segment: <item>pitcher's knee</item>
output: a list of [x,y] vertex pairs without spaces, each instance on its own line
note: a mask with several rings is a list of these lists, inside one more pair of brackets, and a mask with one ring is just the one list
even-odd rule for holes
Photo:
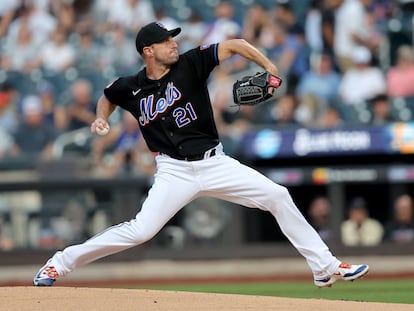
[[152,239],[156,235],[158,231],[154,231],[150,230],[146,229],[148,230],[142,230],[141,234],[138,238],[138,240],[142,243],[146,242]]
[[292,200],[289,191],[286,187],[278,185],[276,190],[269,193],[268,192],[268,197],[266,198],[267,204],[267,209],[270,211],[275,211],[280,207],[285,206],[289,206],[289,204],[285,204]]
[[289,191],[286,187],[282,187],[282,189],[280,191],[280,198],[283,200],[290,200],[292,199]]
[[149,230],[150,229],[143,227],[145,228],[138,228],[134,237],[134,240],[135,244],[141,244],[146,242],[150,240],[156,235],[157,231]]
[[152,228],[150,227],[151,226],[139,224],[135,219],[131,221],[131,223],[134,227],[133,234],[133,239],[136,244],[141,244],[150,240],[156,235],[159,230],[159,229]]
[[279,202],[284,201],[290,199],[290,195],[289,191],[286,187],[279,185],[275,185],[276,188],[272,191],[268,193],[269,197],[269,199],[273,201],[274,202]]

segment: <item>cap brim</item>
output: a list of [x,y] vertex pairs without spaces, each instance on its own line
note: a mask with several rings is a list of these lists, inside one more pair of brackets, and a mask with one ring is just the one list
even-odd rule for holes
[[181,28],[179,27],[168,31],[169,35],[173,37],[177,36],[181,31]]
[[176,28],[171,30],[170,30],[165,33],[165,35],[155,42],[153,43],[157,43],[165,40],[170,37],[174,37],[178,35],[181,31],[181,28]]

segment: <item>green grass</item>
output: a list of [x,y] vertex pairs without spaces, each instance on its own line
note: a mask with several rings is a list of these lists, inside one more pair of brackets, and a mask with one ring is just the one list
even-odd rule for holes
[[197,284],[187,284],[139,286],[141,288],[163,290],[185,291],[236,294],[272,296],[280,297],[305,298],[362,301],[374,302],[403,303],[414,304],[414,280],[360,280],[353,283],[349,282],[337,282],[332,288],[317,288],[310,282],[295,282],[291,281],[287,282],[237,283],[219,283]]

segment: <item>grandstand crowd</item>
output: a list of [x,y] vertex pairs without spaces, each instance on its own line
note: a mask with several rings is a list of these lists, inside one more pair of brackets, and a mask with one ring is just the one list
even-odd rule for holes
[[[118,76],[133,74],[144,65],[135,49],[135,35],[142,25],[155,20],[161,21],[167,28],[182,27],[183,31],[176,39],[181,53],[202,44],[209,44],[232,38],[244,38],[268,55],[275,63],[284,82],[274,99],[260,106],[237,109],[233,106],[231,88],[237,78],[260,69],[237,56],[218,67],[211,75],[209,83],[218,129],[230,153],[237,152],[237,142],[251,126],[261,124],[276,127],[298,127],[331,128],[352,124],[379,124],[398,121],[411,121],[414,92],[414,65],[413,46],[409,34],[394,45],[390,39],[390,27],[395,32],[404,32],[403,10],[400,2],[393,0],[364,0],[260,1],[238,0],[182,1],[173,8],[171,2],[142,0],[7,0],[0,3],[0,158],[4,163],[20,157],[50,159],[62,156],[56,149],[56,141],[61,137],[89,127],[94,118],[95,104],[104,87]],[[107,174],[116,174],[120,164],[113,158],[108,168],[104,161],[106,149],[118,151],[125,156],[125,152],[144,154],[145,147],[140,142],[139,129],[124,116],[115,114],[111,121],[113,131],[107,138],[93,138],[86,151]],[[141,161],[144,171],[149,160],[147,156]]]

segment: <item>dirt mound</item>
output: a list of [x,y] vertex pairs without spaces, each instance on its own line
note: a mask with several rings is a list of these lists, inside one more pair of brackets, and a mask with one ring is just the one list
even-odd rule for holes
[[208,311],[221,310],[314,310],[322,311],[329,310],[351,310],[355,311],[386,310],[394,311],[405,310],[412,310],[412,306],[400,304],[387,304],[362,302],[309,299],[298,299],[258,296],[219,294],[193,293],[187,292],[146,290],[91,288],[56,287],[50,288],[21,287],[5,287],[0,290],[0,310],[5,311],[44,311],[55,310],[64,311],[68,310],[107,311],[120,310],[124,311],[133,310],[165,310],[172,311],[176,310],[185,311],[204,310]]

